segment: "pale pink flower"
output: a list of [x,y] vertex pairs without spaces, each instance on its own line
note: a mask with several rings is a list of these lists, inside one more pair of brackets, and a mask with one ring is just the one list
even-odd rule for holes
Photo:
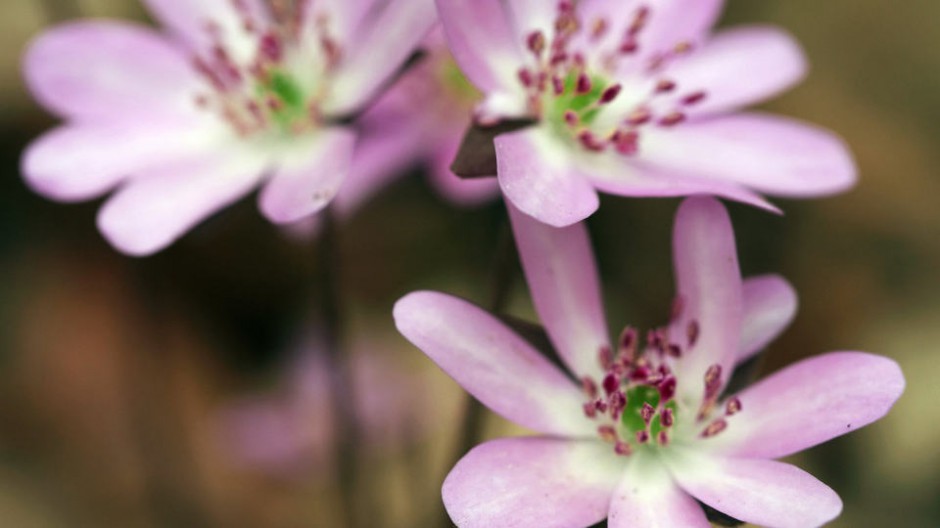
[[774,210],[759,194],[793,197],[821,196],[847,190],[857,178],[854,163],[842,141],[829,132],[797,121],[760,113],[739,112],[744,107],[768,98],[796,84],[805,74],[806,64],[799,46],[788,34],[772,27],[745,27],[710,33],[724,2],[716,0],[437,0],[440,17],[453,53],[466,75],[486,95],[477,110],[477,121],[484,125],[510,119],[535,119],[537,125],[498,136],[495,141],[499,182],[503,191],[518,209],[551,225],[566,226],[588,217],[598,208],[598,191],[633,197],[712,194]]
[[710,527],[697,500],[741,521],[772,527],[816,527],[838,516],[843,505],[835,491],[793,465],[775,461],[871,423],[884,415],[904,390],[904,377],[894,360],[861,352],[833,352],[798,362],[731,396],[723,393],[735,365],[747,359],[783,329],[795,312],[796,298],[788,284],[776,275],[741,281],[731,223],[722,206],[712,198],[689,198],[678,211],[674,237],[674,255],[678,294],[669,326],[644,336],[629,328],[611,348],[593,257],[584,224],[557,230],[511,209],[521,257],[536,309],[570,377],[494,316],[462,300],[435,292],[415,292],[398,301],[394,313],[399,330],[476,398],[501,415],[541,434],[487,442],[473,449],[453,468],[443,485],[443,502],[459,527],[513,526],[519,528],[588,526],[608,517],[609,527]]
[[58,26],[36,38],[25,55],[23,73],[38,102],[67,121],[32,144],[23,158],[23,172],[30,186],[45,196],[62,201],[85,201],[117,189],[101,210],[97,221],[103,234],[118,250],[141,256],[162,249],[206,217],[261,186],[259,209],[273,223],[293,223],[323,208],[336,195],[348,173],[357,135],[345,121],[356,116],[393,78],[435,23],[432,0],[302,0],[294,3],[257,0],[145,0],[145,4],[166,29],[166,33],[128,23],[109,21],[84,21]]

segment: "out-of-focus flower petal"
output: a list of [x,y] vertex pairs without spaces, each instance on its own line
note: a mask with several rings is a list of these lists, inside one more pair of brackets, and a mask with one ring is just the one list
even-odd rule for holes
[[651,130],[645,136],[640,152],[644,162],[657,166],[664,171],[729,181],[766,193],[781,196],[803,197],[827,195],[847,190],[855,184],[857,171],[852,156],[842,140],[829,131],[791,119],[761,114],[740,114],[684,124],[676,128]]
[[104,206],[98,216],[98,228],[116,248],[130,255],[139,256],[149,255],[166,247],[195,225],[218,210],[238,200],[253,189],[266,165],[264,158],[228,150],[170,163],[151,171],[146,171],[117,192]]
[[521,211],[547,224],[558,227],[564,227],[585,219],[597,210],[599,203],[597,193],[585,176],[571,166],[562,149],[544,130],[536,128],[501,135],[494,140],[497,155],[499,183],[506,197]]
[[428,34],[436,21],[434,0],[391,0],[377,16],[373,23],[364,26],[346,42],[348,49],[333,77],[333,85],[323,107],[324,111],[331,116],[344,116],[354,113],[373,97],[382,86],[391,81],[393,76],[402,68],[410,55],[416,51],[420,43]]
[[298,145],[292,145],[290,155],[281,160],[282,164],[267,183],[259,196],[259,204],[262,212],[271,222],[279,224],[293,223],[320,210],[328,204],[337,193],[350,171],[356,139],[356,134],[349,130],[340,128],[329,128],[321,131],[308,140],[297,140]]
[[61,201],[81,201],[97,197],[109,191],[121,181],[146,169],[150,169],[207,148],[224,136],[185,121],[162,122],[155,119],[144,123],[131,121],[88,124],[67,124],[46,133],[27,148],[22,161],[22,172],[29,186],[44,196]]
[[687,453],[677,459],[671,466],[672,471],[682,488],[699,500],[717,510],[739,520],[758,525],[777,528],[802,528],[823,525],[838,516],[842,508],[842,502],[834,491],[811,475],[792,465],[774,461],[731,458],[717,458]]
[[738,364],[745,361],[761,350],[781,333],[792,321],[796,314],[798,301],[796,291],[783,277],[776,275],[766,275],[757,277],[750,277],[743,282],[743,316],[741,336],[737,359]]
[[688,110],[694,115],[713,114],[736,109],[768,99],[790,88],[803,79],[808,67],[800,46],[792,36],[782,30],[771,27],[741,27],[720,32],[706,42],[702,48],[687,59],[678,61],[664,74],[671,80],[677,83],[680,89],[705,91],[706,97]]
[[727,212],[720,202],[712,198],[694,197],[683,201],[676,216],[673,241],[674,263],[680,313],[671,326],[670,338],[683,348],[682,356],[675,367],[677,377],[685,382],[679,384],[679,390],[687,402],[696,402],[702,398],[703,385],[699,382],[712,365],[721,366],[722,382],[727,382],[732,372],[740,335],[742,316],[742,282],[739,269],[733,229]]
[[148,116],[184,115],[196,109],[194,99],[199,82],[184,54],[163,36],[149,28],[128,23],[101,21],[84,21],[61,25],[42,34],[33,41],[24,57],[24,75],[31,92],[47,108],[60,116],[88,120],[126,120],[130,114],[144,119]]
[[657,461],[646,459],[641,454],[632,458],[627,470],[612,496],[608,522],[609,528],[711,528],[702,507],[674,483],[667,469]]
[[596,380],[602,379],[599,358],[600,349],[609,345],[609,335],[605,319],[597,268],[586,227],[583,223],[563,228],[551,227],[517,210],[511,203],[507,203],[520,257],[535,307],[558,353],[572,371],[580,377],[590,375]]
[[509,13],[501,0],[437,0],[438,11],[451,52],[467,78],[483,91],[515,91],[518,85],[517,72],[524,59],[522,37],[515,33]]
[[530,345],[493,316],[466,301],[435,292],[414,292],[399,300],[394,307],[394,316],[398,330],[470,393],[492,410],[521,425],[545,434],[593,437],[596,428],[584,415],[582,409],[584,398],[576,385]]
[[183,42],[193,51],[200,54],[211,53],[217,37],[224,39],[227,51],[238,61],[249,60],[254,50],[254,39],[246,29],[244,23],[244,14],[254,21],[264,21],[268,19],[268,11],[262,0],[237,0],[244,10],[241,14],[232,0],[142,0],[157,21]]
[[446,478],[442,490],[444,504],[454,523],[462,528],[489,528],[497,526],[511,526],[515,528],[531,528],[588,526],[600,521],[607,515],[611,494],[622,474],[627,459],[615,456],[606,444],[593,440],[579,441],[549,438],[530,437],[495,440],[479,445],[462,458]]
[[903,375],[897,363],[887,358],[860,352],[833,352],[801,361],[769,376],[738,394],[743,409],[730,419],[728,428],[718,436],[702,441],[715,449],[740,457],[778,458],[790,455],[868,425],[884,416],[903,392],[905,384]]

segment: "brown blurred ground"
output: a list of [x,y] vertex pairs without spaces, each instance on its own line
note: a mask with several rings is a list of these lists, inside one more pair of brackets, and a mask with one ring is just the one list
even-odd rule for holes
[[[143,262],[119,256],[104,244],[94,230],[95,205],[55,206],[27,192],[20,180],[16,163],[23,146],[53,122],[25,95],[18,73],[19,52],[50,15],[37,0],[5,0],[0,6],[0,362],[0,525],[13,527],[269,527],[330,526],[336,498],[328,468],[312,468],[307,479],[282,479],[243,466],[222,449],[217,424],[219,410],[243,394],[276,389],[278,367],[309,303],[314,251],[288,240],[262,221],[249,200],[206,224],[169,251]],[[879,424],[801,456],[799,462],[837,489],[845,500],[845,512],[834,527],[940,526],[940,384],[940,106],[940,47],[936,46],[940,4],[932,0],[831,0],[815,2],[733,0],[728,6],[727,23],[771,23],[787,27],[803,42],[814,68],[807,82],[767,107],[835,129],[851,143],[863,172],[858,189],[835,199],[783,204],[788,216],[780,218],[733,206],[745,273],[782,272],[795,284],[802,299],[796,325],[770,348],[764,371],[834,348],[868,350],[897,358],[908,376],[908,390],[891,415]],[[413,177],[391,188],[349,224],[343,233],[344,283],[357,331],[389,336],[388,353],[415,371],[417,381],[457,399],[458,390],[392,332],[389,310],[394,299],[415,288],[437,288],[480,300],[500,222],[500,206],[454,212]],[[624,316],[610,322],[658,323],[671,291],[667,234],[676,202],[608,199],[592,223],[612,314]],[[436,419],[445,425],[434,436],[370,451],[364,477],[380,490],[370,504],[386,526],[425,526],[437,514],[438,492],[458,418],[444,405]],[[134,0],[90,0],[79,4],[85,15],[142,17]],[[530,313],[523,288],[517,284],[513,303],[517,313]],[[491,434],[506,427],[494,418]]]

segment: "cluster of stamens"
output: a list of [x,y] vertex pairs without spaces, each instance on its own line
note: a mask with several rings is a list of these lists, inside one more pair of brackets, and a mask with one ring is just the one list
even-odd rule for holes
[[[603,74],[615,72],[621,61],[638,55],[641,51],[640,37],[650,20],[652,8],[640,5],[633,13],[624,33],[616,39],[607,38],[613,24],[601,16],[587,24],[580,18],[576,0],[560,0],[551,37],[539,30],[527,35],[525,46],[535,60],[534,66],[519,69],[518,77],[527,92],[529,109],[535,115],[552,122],[572,136],[588,151],[601,152],[611,149],[624,156],[633,156],[639,151],[641,131],[648,126],[672,127],[686,121],[687,110],[707,98],[704,90],[682,91],[676,81],[659,75],[661,70],[673,60],[692,52],[693,46],[688,42],[679,42],[667,51],[650,55],[644,71],[647,75],[657,79],[653,88],[642,101],[625,110],[617,108],[624,115],[618,116],[615,125],[605,125],[603,130],[596,126],[597,117],[623,95],[624,85],[607,82]],[[589,62],[581,46],[586,43],[596,61]]]
[[[325,67],[323,74],[335,67],[341,56],[341,47],[329,31],[329,19],[324,15],[316,16],[313,28],[304,28],[304,21],[308,19],[312,0],[270,0],[264,4],[270,16],[262,20],[248,7],[244,0],[229,0],[238,16],[244,35],[228,35],[221,25],[210,20],[205,23],[205,29],[212,43],[206,55],[193,57],[193,64],[210,89],[196,96],[196,104],[201,108],[215,113],[228,123],[238,135],[244,137],[275,129],[288,134],[301,134],[315,127],[323,119],[318,109],[323,93],[312,93],[298,82],[287,61],[291,53],[304,46],[317,46]],[[255,51],[248,60],[235,56],[228,44],[228,38],[252,38]]]
[[[640,446],[653,445],[664,447],[670,444],[681,407],[676,399],[678,380],[671,366],[694,347],[698,339],[700,330],[697,321],[693,320],[686,324],[683,343],[670,339],[669,328],[659,328],[647,332],[644,347],[640,342],[640,335],[636,329],[629,327],[622,332],[616,352],[606,345],[599,350],[598,358],[604,374],[600,382],[589,376],[582,379],[582,389],[587,397],[582,410],[587,417],[599,422],[597,433],[602,440],[611,444],[618,455],[629,456]],[[704,377],[704,396],[695,418],[700,437],[707,438],[717,435],[728,427],[727,418],[743,409],[740,400],[734,397],[725,400],[722,415],[714,417],[723,385],[721,367],[716,364],[709,368]],[[682,303],[678,301],[674,304],[673,321],[678,321]]]

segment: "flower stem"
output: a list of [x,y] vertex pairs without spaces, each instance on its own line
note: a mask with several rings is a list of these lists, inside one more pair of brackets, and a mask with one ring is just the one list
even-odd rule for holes
[[[508,218],[504,217],[499,232],[496,251],[495,250],[490,280],[491,286],[487,307],[490,312],[496,314],[504,310],[508,301],[517,265],[514,242],[508,222]],[[472,448],[482,441],[482,434],[485,423],[486,409],[478,400],[471,395],[467,395],[463,417],[459,430],[456,447],[452,455],[453,464],[449,464],[450,468]],[[440,525],[445,528],[451,528],[453,525],[445,511]]]
[[338,226],[332,210],[328,208],[320,215],[323,221],[318,250],[319,256],[317,269],[318,301],[324,331],[325,355],[328,363],[330,399],[334,431],[334,452],[335,471],[341,497],[342,513],[345,520],[337,525],[353,527],[358,526],[356,493],[357,481],[357,451],[359,434],[355,411],[351,364],[343,338],[345,324],[341,293],[341,251]]

